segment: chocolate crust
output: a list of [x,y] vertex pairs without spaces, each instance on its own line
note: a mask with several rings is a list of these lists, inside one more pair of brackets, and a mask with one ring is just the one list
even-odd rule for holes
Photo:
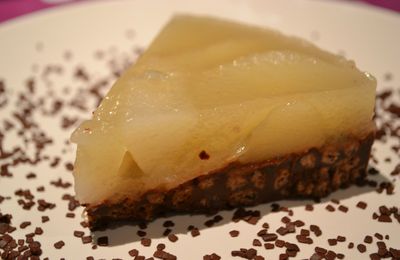
[[340,188],[344,188],[365,178],[371,148],[374,138],[374,133],[364,138],[348,138],[343,142],[327,145],[320,148],[313,148],[302,153],[292,154],[260,163],[247,165],[233,164],[219,171],[198,177],[169,190],[157,189],[146,192],[138,201],[127,198],[117,203],[106,202],[95,206],[87,205],[86,209],[89,226],[92,230],[101,229],[118,220],[139,221],[149,221],[159,216],[169,213],[212,213],[219,210],[245,206],[252,206],[257,204],[291,198],[321,198]]

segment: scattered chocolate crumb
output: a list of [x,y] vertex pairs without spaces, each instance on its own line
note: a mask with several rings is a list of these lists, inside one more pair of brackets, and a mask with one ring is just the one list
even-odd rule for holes
[[153,256],[156,258],[168,260],[174,260],[178,258],[176,256],[169,253],[165,251],[161,250],[158,250],[154,252]]
[[56,186],[54,187],[63,188],[65,189],[68,188],[72,186],[72,184],[68,182],[64,182],[61,178],[58,178],[57,181],[51,181],[50,184]]
[[200,233],[198,229],[199,228],[193,228],[191,231],[192,238],[193,237],[195,237],[200,235]]
[[365,243],[370,244],[371,244],[373,240],[371,236],[367,235],[366,237],[365,235],[364,241]]
[[306,229],[301,229],[300,234],[300,235],[305,236],[309,236],[310,235],[310,231]]
[[88,227],[88,223],[86,221],[82,221],[81,223],[80,221],[80,224],[83,228],[87,228]]
[[269,228],[269,224],[267,223],[263,223],[262,226],[263,228],[268,229]]
[[316,225],[310,225],[310,231],[311,231],[318,237],[322,235],[322,232],[320,228]]
[[357,248],[360,253],[362,253],[366,252],[366,246],[363,244],[359,244],[358,243]]
[[252,242],[253,246],[261,247],[262,246],[262,242],[261,244],[260,240],[256,239],[253,239],[253,244]]
[[337,256],[338,255],[334,252],[330,250],[326,253],[325,258],[328,260],[334,260]]
[[378,217],[378,221],[381,222],[389,223],[392,222],[392,218],[391,220],[390,216],[386,215],[381,215]]
[[313,205],[309,204],[306,204],[305,209],[307,211],[313,211],[314,209]]
[[345,242],[346,241],[346,237],[338,235],[336,239],[338,242]]
[[65,245],[64,241],[61,240],[57,242],[54,244],[54,246],[56,249],[60,249]]
[[239,231],[235,230],[233,230],[229,232],[230,236],[233,237],[237,237],[239,235]]
[[340,205],[338,208],[338,210],[343,211],[341,212],[347,213],[348,211],[348,207],[344,206],[345,205]]
[[340,201],[337,199],[333,199],[335,198],[331,199],[331,203],[332,202],[336,204],[340,204]]
[[400,259],[400,249],[390,248],[389,251],[392,257],[396,259]]
[[188,231],[190,231],[194,228],[196,228],[192,225],[189,225],[187,228]]
[[359,208],[364,209],[366,209],[367,205],[368,204],[362,201],[361,201],[359,202],[358,202],[356,206]]
[[68,212],[67,214],[66,212],[66,217],[69,218],[74,218],[75,216],[75,214],[70,212]]
[[140,229],[147,229],[147,223],[145,222],[140,222],[138,225]]
[[375,233],[374,235],[377,239],[382,240],[383,238],[383,236],[379,233]]
[[99,237],[97,240],[97,245],[102,246],[108,246],[108,237],[106,236],[101,236],[103,237]]
[[83,244],[91,243],[92,241],[92,237],[90,236],[85,236],[81,237],[81,239]]
[[220,260],[221,258],[220,256],[215,253],[210,254],[212,255],[207,255],[203,256],[203,260]]
[[337,244],[337,240],[335,239],[328,239],[328,244],[331,246],[333,246]]
[[168,239],[172,242],[176,242],[178,239],[179,238],[175,235],[174,234],[170,234],[169,236],[168,234]]
[[56,205],[53,203],[48,202],[43,199],[40,199],[37,201],[38,205],[37,209],[40,211],[44,211],[48,209],[53,209]]
[[245,221],[250,224],[255,225],[256,225],[261,217],[261,215],[260,211],[256,210],[252,211],[253,210],[246,210],[242,208],[238,208],[234,213],[232,219],[233,222],[237,222],[241,220]]
[[143,237],[147,235],[147,233],[146,232],[142,230],[138,230],[137,233],[137,234],[139,237]]
[[88,81],[89,79],[89,77],[87,73],[84,69],[85,68],[79,67],[77,68],[76,68],[74,76],[78,79],[82,80],[83,81]]
[[296,235],[296,238],[298,242],[306,244],[312,244],[313,242],[313,240],[309,237],[302,235]]
[[272,249],[276,246],[272,243],[265,243],[264,246],[265,249],[270,250],[268,249]]
[[69,171],[73,171],[74,167],[74,165],[70,162],[66,163],[65,164],[65,168]]
[[277,234],[273,233],[267,233],[261,236],[264,242],[269,242],[277,240],[278,237]]
[[35,256],[38,256],[42,254],[41,245],[40,243],[36,241],[31,241],[33,242],[30,242],[28,246],[29,246],[30,253]]
[[213,219],[215,223],[219,222],[223,220],[223,217],[220,215],[215,215]]
[[160,242],[157,246],[157,250],[164,250],[166,248],[165,244],[161,243]]
[[285,241],[278,239],[275,241],[275,246],[279,247],[280,248],[284,246],[285,245]]
[[280,209],[280,205],[277,203],[273,203],[270,205],[271,207],[272,212],[278,212]]
[[0,211],[0,223],[10,224],[11,223],[12,215],[8,214],[2,214]]
[[326,206],[325,209],[330,212],[334,212],[335,210],[335,208],[331,205],[330,204]]
[[400,175],[400,162],[399,165],[398,163],[390,174],[391,176],[395,176]]
[[283,236],[289,233],[289,230],[285,227],[279,227],[276,231],[279,235]]
[[36,178],[36,174],[31,172],[27,174],[26,177],[28,179],[32,179]]
[[320,247],[318,247],[318,246],[314,248],[314,250],[317,254],[321,255],[325,255],[326,254],[328,250],[324,248]]
[[147,238],[142,238],[141,240],[141,244],[146,247],[149,247],[151,244],[151,239]]
[[208,220],[203,224],[208,227],[212,227],[214,224],[214,223],[213,219],[209,219],[211,220]]
[[163,227],[166,227],[167,228],[175,226],[174,222],[169,220],[168,220],[163,223]]
[[39,227],[36,227],[34,233],[37,235],[42,235],[43,233],[43,229]]
[[131,257],[135,257],[138,256],[139,252],[137,249],[133,249],[128,252],[128,253]]
[[256,250],[252,248],[248,249],[242,248],[239,250],[235,250],[231,251],[231,255],[234,257],[239,257],[247,259],[253,259],[257,254],[257,250]]
[[31,223],[30,221],[25,221],[20,224],[20,228],[23,229],[32,224]]
[[84,232],[82,231],[74,231],[73,235],[76,237],[80,238],[84,236]]
[[385,110],[391,113],[398,118],[400,117],[400,106],[396,104],[392,103],[385,109]]
[[296,220],[295,222],[294,220],[294,225],[297,227],[301,227],[305,225],[305,223],[304,222],[300,220]]
[[168,228],[164,230],[163,235],[164,236],[168,236],[172,231],[172,230]]
[[282,218],[281,221],[282,222],[286,224],[292,221],[291,220],[291,219],[286,216]]

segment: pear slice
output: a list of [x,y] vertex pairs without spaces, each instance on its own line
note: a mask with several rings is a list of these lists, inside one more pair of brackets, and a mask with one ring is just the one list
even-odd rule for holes
[[[179,15],[173,18],[164,28],[136,63],[124,73],[104,98],[90,120],[84,122],[73,134],[72,139],[78,146],[74,173],[76,194],[79,201],[87,207],[90,219],[116,219],[121,218],[150,219],[162,211],[176,210],[191,211],[191,207],[200,210],[210,208],[218,209],[232,206],[249,205],[273,199],[265,195],[266,186],[246,201],[232,203],[234,197],[247,198],[252,192],[251,188],[245,195],[236,194],[241,185],[228,185],[229,179],[241,175],[241,169],[251,169],[253,176],[260,176],[261,169],[268,168],[258,179],[281,178],[291,179],[300,171],[291,168],[305,156],[315,155],[313,169],[318,172],[328,165],[322,165],[324,153],[343,154],[335,163],[346,165],[352,160],[356,160],[357,176],[344,181],[351,183],[365,167],[374,128],[372,118],[374,106],[376,82],[372,76],[357,69],[354,62],[322,50],[301,39],[287,36],[275,31],[212,18]],[[182,189],[195,180],[198,186],[207,187],[199,178],[209,181],[222,171],[226,175],[225,182],[230,194],[212,203],[204,197],[207,192],[206,187],[193,196],[193,188],[182,195]],[[281,165],[286,160],[290,165],[288,174],[278,174],[277,165]],[[313,187],[307,196],[325,195],[336,188],[328,188],[323,192],[314,192]],[[342,168],[337,165],[330,165],[332,172]],[[330,172],[328,186],[332,184],[334,173]],[[296,180],[290,187],[297,187],[301,180]],[[125,212],[120,213],[121,204],[125,203]],[[283,192],[285,196],[292,196],[291,192]]]

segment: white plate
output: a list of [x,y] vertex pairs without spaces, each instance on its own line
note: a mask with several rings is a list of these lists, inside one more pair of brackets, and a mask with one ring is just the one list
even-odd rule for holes
[[[6,22],[0,26],[0,78],[6,83],[7,95],[11,96],[10,105],[5,109],[0,109],[1,121],[12,116],[12,112],[19,109],[14,103],[19,92],[24,91],[26,79],[31,76],[37,78],[37,94],[49,95],[48,88],[67,99],[80,88],[91,84],[72,78],[76,66],[84,66],[90,75],[90,83],[109,75],[108,62],[113,56],[119,63],[126,57],[134,58],[134,46],[146,46],[173,13],[190,13],[207,14],[275,28],[287,33],[304,37],[333,52],[340,52],[355,60],[360,68],[370,72],[378,78],[380,88],[390,87],[399,89],[400,69],[400,17],[394,13],[353,3],[322,1],[245,1],[233,0],[213,1],[209,0],[197,1],[174,0],[170,1],[108,1],[86,2],[41,12]],[[90,244],[83,245],[79,239],[73,236],[73,230],[84,230],[80,225],[82,208],[75,209],[76,218],[66,218],[67,202],[60,199],[64,193],[74,194],[72,187],[65,189],[56,188],[49,183],[60,177],[64,180],[72,182],[73,178],[63,165],[74,160],[74,147],[64,144],[74,127],[64,130],[60,129],[60,116],[53,118],[37,115],[41,127],[54,138],[54,143],[44,150],[46,155],[62,155],[60,166],[54,168],[48,167],[48,160],[35,166],[21,165],[12,169],[13,178],[0,177],[0,195],[12,197],[0,204],[1,213],[13,213],[12,224],[18,227],[22,221],[31,221],[32,225],[24,229],[19,228],[12,234],[14,238],[23,238],[25,234],[33,231],[36,226],[41,226],[45,234],[34,237],[42,243],[43,257],[74,259],[84,259],[92,254],[95,258],[129,258],[128,251],[136,247],[143,256],[150,257],[158,243],[166,243],[166,250],[182,259],[201,259],[204,255],[214,252],[226,259],[232,259],[231,251],[250,247],[262,223],[268,222],[273,232],[281,225],[280,220],[286,213],[271,213],[269,204],[254,207],[262,212],[262,219],[255,227],[244,222],[234,223],[230,221],[232,212],[221,212],[225,219],[212,228],[206,228],[203,224],[208,217],[202,216],[179,216],[171,218],[176,224],[173,229],[180,239],[174,244],[162,237],[164,218],[151,223],[147,231],[152,240],[152,247],[142,247],[136,232],[139,227],[127,226],[94,234],[96,236],[107,235],[111,245],[93,250]],[[296,259],[309,258],[314,251],[314,246],[321,246],[346,255],[346,259],[367,259],[369,254],[377,251],[375,243],[367,246],[367,253],[361,254],[355,249],[347,249],[348,242],[362,243],[365,235],[373,235],[376,231],[391,238],[385,241],[388,246],[400,247],[399,223],[379,223],[371,218],[380,205],[399,206],[400,192],[390,196],[376,193],[373,189],[353,187],[347,190],[336,192],[320,204],[315,204],[313,212],[304,211],[304,205],[312,201],[280,202],[294,211],[293,220],[300,219],[306,222],[307,227],[311,224],[319,224],[324,234],[320,237],[313,236],[314,245],[298,244],[294,234],[286,235],[284,240],[297,243],[301,249]],[[52,210],[38,211],[35,205],[30,211],[22,210],[14,193],[19,188],[30,188],[36,199],[43,198],[58,205]],[[376,176],[376,180],[391,179],[389,173],[399,161],[399,157],[387,145],[376,144],[376,155],[382,175]],[[337,198],[350,209],[347,215],[340,211],[330,212],[324,209],[330,198]],[[62,64],[63,74],[51,74],[46,80],[42,74],[47,64]],[[285,249],[266,250],[261,246],[257,252],[268,259],[276,259]],[[8,148],[20,143],[22,139],[7,133],[3,145]],[[344,235],[348,240],[330,248],[327,242],[327,238],[334,238],[338,235]],[[71,108],[64,108],[61,114],[77,115],[81,119],[89,117],[89,113],[80,112]],[[201,235],[193,239],[186,229],[190,223],[200,228]],[[369,203],[365,211],[354,206],[361,200]],[[63,249],[55,249],[53,244],[60,240],[66,241]],[[230,238],[229,230],[240,230],[238,238]],[[25,176],[30,172],[36,172],[37,178],[28,180]],[[40,217],[47,214],[51,221],[41,224]],[[385,82],[384,75],[390,71],[394,79]],[[101,60],[94,53],[102,49],[105,57]],[[36,186],[45,185],[46,192],[36,192]],[[67,49],[74,55],[68,60],[64,59]],[[72,90],[70,95],[62,91],[68,85]],[[391,162],[383,162],[389,155]],[[388,143],[398,142],[398,138]]]

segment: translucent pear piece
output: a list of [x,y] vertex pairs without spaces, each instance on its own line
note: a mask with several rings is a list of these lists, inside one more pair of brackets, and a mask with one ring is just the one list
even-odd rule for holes
[[[77,197],[83,203],[95,205],[105,201],[117,201],[125,197],[136,198],[148,190],[161,187],[172,188],[193,178],[223,168],[232,162],[247,163],[256,163],[287,154],[299,152],[350,136],[363,136],[371,131],[376,82],[374,78],[358,70],[353,62],[324,51],[301,39],[286,36],[274,31],[206,17],[176,16],[164,28],[135,65],[128,69],[112,88],[95,112],[92,119],[85,122],[74,132],[72,140],[79,145],[74,173]],[[203,152],[210,156],[206,160],[199,155]]]

